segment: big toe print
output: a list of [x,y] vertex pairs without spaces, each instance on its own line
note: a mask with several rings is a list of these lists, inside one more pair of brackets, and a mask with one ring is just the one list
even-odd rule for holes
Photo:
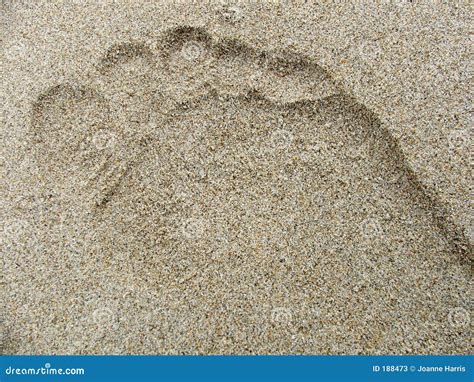
[[466,272],[467,243],[457,235],[437,202],[429,197],[404,158],[398,144],[373,113],[344,93],[324,69],[307,59],[290,53],[259,52],[235,40],[214,40],[205,30],[182,27],[165,32],[154,50],[139,43],[127,43],[112,47],[86,85],[59,85],[38,98],[34,111],[35,145],[41,169],[64,200],[82,205],[93,218],[92,227],[108,227],[95,237],[111,260],[120,254],[120,262],[106,261],[102,264],[113,272],[129,272],[136,288],[162,293],[158,319],[163,325],[159,343],[143,344],[143,352],[154,353],[182,352],[335,353],[423,351],[420,341],[406,333],[417,332],[436,350],[438,338],[454,335],[446,326],[446,301],[457,299],[468,290],[465,284],[451,289],[450,281]]

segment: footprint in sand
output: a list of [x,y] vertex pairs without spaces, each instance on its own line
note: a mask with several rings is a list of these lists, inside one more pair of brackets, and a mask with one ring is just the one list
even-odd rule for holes
[[[351,353],[357,349],[399,353],[403,349],[424,352],[413,334],[432,342],[430,351],[448,351],[443,344],[451,334],[446,328],[446,302],[460,295],[451,287],[446,268],[466,257],[465,240],[457,235],[440,207],[430,198],[406,163],[397,142],[370,111],[344,92],[325,70],[307,58],[286,52],[260,52],[236,40],[216,40],[203,30],[185,26],[165,32],[153,51],[142,43],[126,43],[112,46],[86,84],[61,84],[43,93],[34,105],[32,131],[37,160],[45,177],[45,187],[60,195],[62,206],[81,209],[98,245],[84,256],[113,259],[116,253],[128,253],[118,266],[110,259],[103,267],[117,267],[116,272],[131,272],[142,288],[164,287],[180,291],[180,305],[192,304],[187,314],[182,352],[205,351],[261,352]],[[294,314],[290,326],[275,327],[270,313],[261,313],[290,305]],[[308,325],[315,302],[327,313]],[[204,316],[214,323],[213,332],[206,337]],[[300,348],[291,342],[294,336],[305,337]],[[175,310],[172,301],[162,309]]]

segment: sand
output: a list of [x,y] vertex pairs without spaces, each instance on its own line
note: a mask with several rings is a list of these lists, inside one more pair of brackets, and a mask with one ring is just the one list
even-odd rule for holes
[[[388,4],[377,7],[362,3],[345,7],[299,6],[287,3],[196,4],[173,2],[137,5],[104,3],[100,6],[76,1],[57,5],[3,4],[3,109],[2,138],[3,262],[2,353],[32,354],[467,354],[471,347],[471,236],[469,141],[467,114],[469,96],[464,69],[468,62],[463,32],[468,30],[468,6]],[[425,64],[434,61],[438,75],[426,75]]]

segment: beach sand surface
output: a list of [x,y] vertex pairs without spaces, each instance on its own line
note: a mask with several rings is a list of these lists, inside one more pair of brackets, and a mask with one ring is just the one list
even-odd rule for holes
[[276,3],[197,4],[180,2],[97,4],[75,1],[58,5],[5,3],[2,19],[3,116],[2,131],[3,270],[2,353],[41,354],[467,354],[471,346],[471,230],[467,68],[468,6],[413,4],[325,6]]

